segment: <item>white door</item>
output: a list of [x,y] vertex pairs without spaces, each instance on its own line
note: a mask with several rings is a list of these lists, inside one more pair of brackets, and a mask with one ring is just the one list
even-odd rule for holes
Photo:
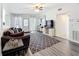
[[59,14],[61,15],[57,15],[56,20],[56,24],[55,22],[56,28],[55,26],[56,32],[56,36],[61,37],[67,39],[69,39],[69,16],[66,14]]

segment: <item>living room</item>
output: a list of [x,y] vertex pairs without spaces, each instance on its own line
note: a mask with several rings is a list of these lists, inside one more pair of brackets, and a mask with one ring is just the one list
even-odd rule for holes
[[[16,55],[20,56],[21,55],[26,56],[30,55],[28,56],[74,56],[72,55],[78,56],[79,54],[79,50],[78,52],[79,46],[78,46],[79,44],[78,39],[79,39],[78,35],[79,35],[78,33],[79,29],[78,27],[79,23],[78,25],[79,19],[79,6],[78,8],[79,4],[77,3],[1,3],[0,6],[0,31],[1,43],[0,54],[4,56],[9,55],[14,56],[18,56]],[[14,48],[17,46],[17,42],[23,43],[18,45],[23,45],[20,48],[16,49]],[[9,48],[11,44],[13,46],[15,47],[10,48],[11,49],[7,48],[7,45],[9,45]],[[9,44],[3,43],[5,42],[4,39],[9,43]],[[12,39],[10,40],[7,41],[7,39]],[[19,32],[17,33],[15,35],[15,32]],[[20,39],[19,41],[15,39]],[[8,34],[8,38],[6,37]],[[28,40],[25,40],[26,39]],[[78,49],[75,49],[76,48]]]

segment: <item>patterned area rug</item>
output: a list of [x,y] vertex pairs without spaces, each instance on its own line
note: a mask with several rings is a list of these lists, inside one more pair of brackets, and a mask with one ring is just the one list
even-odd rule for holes
[[60,41],[54,38],[52,38],[48,36],[41,33],[37,33],[39,32],[35,33],[32,33],[31,35],[30,42],[30,46],[29,46],[31,50],[32,54],[33,54],[39,51],[51,46],[59,42],[60,42]]

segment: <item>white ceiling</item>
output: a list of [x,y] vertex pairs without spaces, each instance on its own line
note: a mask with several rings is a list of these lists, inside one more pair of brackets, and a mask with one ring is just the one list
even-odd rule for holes
[[45,7],[43,11],[38,13],[39,12],[35,12],[32,8],[33,3],[4,3],[3,6],[6,10],[8,12],[18,14],[37,14],[46,12],[50,9],[58,5],[60,4],[58,3],[44,3],[45,5]]

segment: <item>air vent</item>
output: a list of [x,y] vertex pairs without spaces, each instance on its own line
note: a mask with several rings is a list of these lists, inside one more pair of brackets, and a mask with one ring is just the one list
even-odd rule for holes
[[62,9],[63,8],[59,8],[58,11],[61,11]]

